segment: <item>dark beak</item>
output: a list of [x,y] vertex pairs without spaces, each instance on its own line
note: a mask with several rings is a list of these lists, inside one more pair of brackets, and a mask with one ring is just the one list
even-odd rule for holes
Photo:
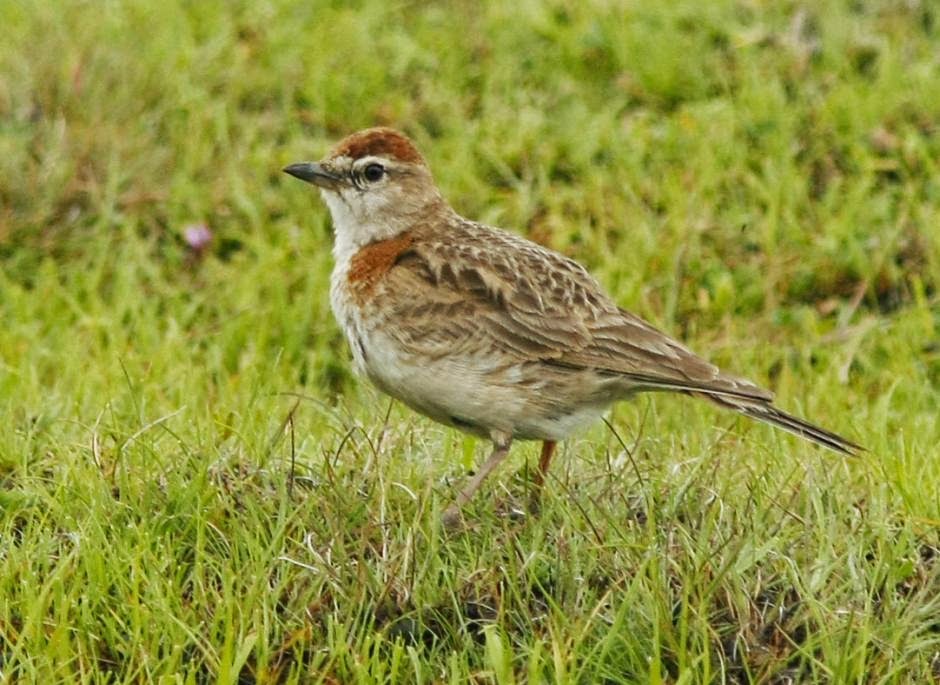
[[302,162],[289,165],[283,169],[284,172],[306,182],[316,185],[322,188],[333,188],[344,179],[328,170],[318,163],[310,162]]

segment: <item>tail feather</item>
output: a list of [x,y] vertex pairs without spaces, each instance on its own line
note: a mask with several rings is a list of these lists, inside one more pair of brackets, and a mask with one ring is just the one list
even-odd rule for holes
[[772,405],[773,394],[746,380],[720,373],[714,378],[707,381],[666,377],[631,372],[618,375],[627,380],[622,396],[627,397],[639,390],[648,391],[673,391],[707,399],[720,406],[772,425],[837,452],[848,455],[855,455],[865,450],[862,446],[835,433],[796,416],[787,413]]
[[747,416],[772,425],[840,453],[848,455],[855,455],[864,450],[864,447],[828,430],[781,410],[769,403],[751,402],[741,402],[722,396],[718,396],[700,393],[715,403],[738,412]]

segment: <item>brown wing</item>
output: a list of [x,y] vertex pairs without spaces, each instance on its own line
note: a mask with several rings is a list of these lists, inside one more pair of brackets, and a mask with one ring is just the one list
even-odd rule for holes
[[592,339],[583,349],[566,352],[559,361],[573,366],[594,368],[608,372],[622,374],[641,389],[651,390],[703,391],[709,394],[748,398],[768,402],[773,400],[773,394],[747,380],[724,373],[720,369],[632,313],[619,309],[604,316],[591,327]]
[[[590,340],[590,332],[581,317],[565,314],[578,308],[545,296],[545,287],[551,287],[551,278],[533,279],[526,268],[518,269],[511,262],[519,257],[504,248],[493,248],[494,255],[487,255],[472,241],[434,241],[418,239],[398,257],[395,264],[382,279],[380,310],[395,323],[386,330],[415,352],[431,358],[446,355],[489,356],[517,361],[558,359],[565,350],[583,348]],[[559,297],[573,298],[578,288],[561,270],[554,278],[560,281],[557,287]]]
[[694,391],[769,401],[773,395],[744,380],[722,374],[719,369],[634,315],[617,307],[584,268],[571,260],[518,237],[475,224],[463,223],[453,226],[444,239],[423,237],[415,240],[383,278],[384,311],[394,318],[395,326],[387,327],[403,344],[425,356],[466,355],[514,361],[538,360],[561,368],[592,369],[602,373],[624,377],[625,385],[636,389]]

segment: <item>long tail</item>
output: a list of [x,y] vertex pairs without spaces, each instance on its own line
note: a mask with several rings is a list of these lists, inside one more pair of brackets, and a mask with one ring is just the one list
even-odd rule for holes
[[700,392],[696,393],[723,407],[736,411],[749,417],[765,422],[840,453],[855,456],[866,448],[835,433],[779,409],[768,402],[750,401],[731,397]]
[[848,455],[856,455],[866,448],[835,433],[779,409],[772,404],[773,394],[746,380],[720,373],[714,366],[715,377],[704,381],[670,378],[632,372],[623,376],[629,380],[627,387],[628,393],[640,389],[650,391],[674,391],[707,399],[720,406],[772,425],[837,452]]

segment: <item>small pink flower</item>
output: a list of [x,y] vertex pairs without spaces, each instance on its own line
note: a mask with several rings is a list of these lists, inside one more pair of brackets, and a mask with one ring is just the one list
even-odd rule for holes
[[204,223],[195,223],[185,227],[183,233],[184,240],[188,247],[195,253],[200,254],[209,246],[213,238],[213,234],[210,228]]

